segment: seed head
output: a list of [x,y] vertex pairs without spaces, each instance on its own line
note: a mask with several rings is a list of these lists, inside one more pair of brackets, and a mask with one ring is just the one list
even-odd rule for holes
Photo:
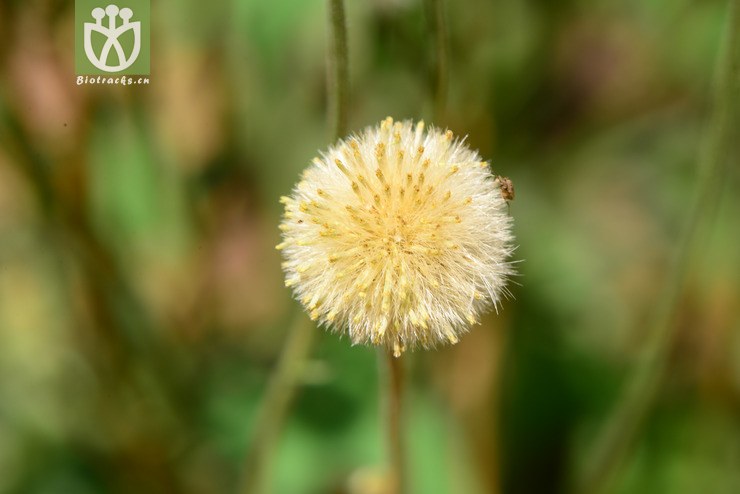
[[352,342],[388,346],[397,356],[408,347],[428,347],[445,342],[455,343],[485,310],[500,303],[508,276],[514,272],[508,260],[512,252],[511,220],[499,185],[486,163],[450,131],[425,130],[424,123],[394,122],[390,117],[377,125],[338,142],[306,169],[290,197],[280,198],[286,209],[281,226],[283,241],[276,247],[283,252],[286,282],[312,318],[349,336]]

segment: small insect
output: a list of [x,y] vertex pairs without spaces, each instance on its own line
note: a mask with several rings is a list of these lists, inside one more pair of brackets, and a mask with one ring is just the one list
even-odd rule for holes
[[500,188],[503,199],[508,202],[513,201],[515,197],[515,192],[513,182],[507,177],[505,177],[498,175],[495,180],[497,181]]

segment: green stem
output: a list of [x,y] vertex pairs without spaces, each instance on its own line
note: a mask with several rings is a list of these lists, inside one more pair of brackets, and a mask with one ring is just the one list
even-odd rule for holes
[[403,433],[402,407],[404,387],[403,362],[400,357],[394,357],[391,351],[387,349],[379,349],[379,366],[382,372],[385,367],[381,381],[381,394],[384,398],[385,420],[387,431],[387,442],[388,458],[390,470],[391,488],[389,492],[393,494],[402,494],[407,492],[406,466]]
[[740,94],[740,0],[730,0],[727,31],[717,68],[715,93],[706,144],[700,159],[695,199],[691,210],[673,269],[653,317],[645,352],[626,391],[626,396],[620,403],[603,434],[596,443],[594,452],[577,487],[581,494],[599,494],[609,491],[628,453],[638,438],[639,431],[654,403],[668,369],[670,352],[678,325],[676,319],[680,312],[680,300],[684,292],[689,269],[704,243],[704,231],[716,211],[727,170],[733,130],[738,122],[737,108]]
[[[314,327],[303,314],[299,314],[288,332],[288,338],[280,358],[277,368],[268,385],[266,394],[254,425],[255,435],[248,452],[244,470],[243,493],[248,494],[257,494],[269,492],[269,473],[277,439],[297,386],[300,375],[312,345]],[[346,134],[348,106],[348,71],[347,34],[343,0],[329,0],[330,34],[330,47],[328,55],[328,77],[329,115],[335,140]]]
[[345,136],[347,132],[348,106],[349,98],[348,63],[348,52],[346,18],[343,0],[329,0],[329,21],[330,30],[328,60],[327,66],[328,72],[327,77],[328,89],[329,111],[332,119],[334,140]]
[[434,59],[433,64],[434,70],[433,99],[433,114],[434,122],[441,126],[446,117],[446,110],[449,79],[448,58],[449,60],[448,48],[449,44],[448,33],[445,18],[445,9],[443,0],[426,0],[427,13],[429,20],[429,25],[432,41],[434,45]]
[[244,469],[244,483],[242,491],[246,494],[258,494],[271,491],[268,484],[272,460],[278,436],[293,397],[311,347],[315,327],[302,312],[296,314],[294,323],[289,330],[288,338],[275,371],[267,387],[267,391],[255,421],[253,442],[250,447]]

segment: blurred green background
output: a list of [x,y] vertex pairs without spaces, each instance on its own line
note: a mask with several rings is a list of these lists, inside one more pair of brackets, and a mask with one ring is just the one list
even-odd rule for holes
[[[152,1],[151,84],[146,87],[75,85],[73,1],[3,0],[0,4],[0,494],[237,493],[260,401],[298,309],[283,284],[278,251],[279,195],[287,193],[311,158],[329,144],[325,89],[326,7],[322,0]],[[450,42],[450,90],[447,115],[438,125],[451,128],[515,183],[518,198],[512,204],[520,274],[500,315],[490,315],[455,347],[409,354],[410,386],[406,414],[413,493],[569,493],[603,426],[608,424],[645,345],[649,318],[663,290],[696,183],[696,163],[710,111],[712,79],[726,13],[725,0],[508,0],[446,1]],[[615,493],[740,493],[740,206],[736,152],[720,206],[682,294],[677,329],[669,341],[667,376],[614,484]],[[375,352],[320,331],[277,446],[272,482],[276,494],[377,493],[385,462]],[[421,0],[349,0],[347,4],[351,87],[350,128],[359,129],[392,114],[395,119],[432,117],[434,51]]]

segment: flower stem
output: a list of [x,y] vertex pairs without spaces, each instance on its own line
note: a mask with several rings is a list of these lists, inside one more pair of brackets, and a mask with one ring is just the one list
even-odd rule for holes
[[638,438],[639,430],[645,421],[659,392],[669,365],[669,354],[675,340],[681,297],[684,292],[689,270],[705,238],[704,232],[717,209],[728,166],[733,131],[738,123],[738,104],[740,100],[740,0],[730,0],[727,30],[717,67],[713,106],[706,142],[698,164],[698,175],[694,200],[672,271],[653,317],[645,352],[626,390],[626,395],[599,439],[577,486],[577,491],[584,494],[599,494],[609,491],[630,449]]
[[[270,470],[275,444],[297,385],[299,377],[311,348],[315,328],[300,312],[288,332],[288,339],[283,349],[277,368],[270,381],[254,426],[255,435],[248,452],[244,468],[243,493],[248,494],[259,494],[270,491],[268,483]],[[333,128],[334,137],[338,139],[346,134],[348,106],[348,71],[347,34],[343,0],[329,0],[330,34],[330,48],[328,54],[328,72],[329,120]]]
[[332,120],[334,140],[345,136],[347,132],[348,105],[349,97],[348,64],[348,51],[345,9],[343,0],[329,0],[329,21],[330,31],[327,70],[328,68],[327,79],[329,110]]
[[404,387],[403,362],[400,357],[394,357],[392,352],[388,349],[380,349],[379,354],[379,366],[381,370],[385,367],[381,381],[381,395],[385,396],[382,404],[385,408],[385,418],[387,430],[387,445],[391,484],[390,494],[402,494],[406,492],[407,485],[406,478],[405,443],[403,439],[402,406]]
[[446,113],[449,75],[448,66],[448,48],[449,44],[443,0],[426,0],[427,15],[429,19],[429,27],[434,47],[434,55],[433,68],[434,72],[433,87],[433,115],[434,121],[440,126],[445,119]]
[[253,441],[249,449],[244,469],[244,482],[242,492],[246,494],[258,494],[271,491],[268,484],[272,460],[277,438],[291,402],[312,343],[315,327],[303,313],[296,313],[294,322],[288,333],[288,338],[275,371],[268,385],[266,393],[255,421]]

